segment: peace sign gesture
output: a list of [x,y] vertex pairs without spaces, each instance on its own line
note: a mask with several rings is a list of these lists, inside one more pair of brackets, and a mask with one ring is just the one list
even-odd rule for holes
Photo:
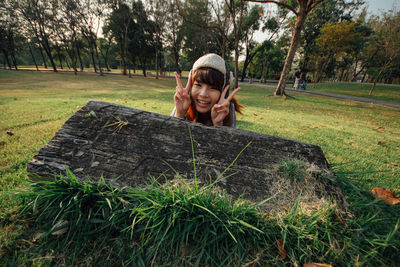
[[215,104],[211,110],[211,118],[214,126],[221,126],[223,125],[223,121],[229,113],[230,103],[236,93],[240,91],[240,88],[236,88],[226,99],[225,96],[229,88],[229,85],[227,85],[224,90],[221,94],[219,101]]
[[191,103],[191,99],[189,93],[192,86],[191,72],[189,75],[188,80],[188,81],[185,88],[183,88],[180,78],[179,74],[175,71],[174,73],[176,80],[177,85],[176,88],[176,92],[174,96],[174,100],[176,109],[175,113],[175,117],[183,118],[185,117]]

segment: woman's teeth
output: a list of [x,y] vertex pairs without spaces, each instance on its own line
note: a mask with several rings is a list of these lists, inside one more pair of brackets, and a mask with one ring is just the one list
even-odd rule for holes
[[199,104],[207,105],[211,103],[207,101],[205,101],[197,100]]

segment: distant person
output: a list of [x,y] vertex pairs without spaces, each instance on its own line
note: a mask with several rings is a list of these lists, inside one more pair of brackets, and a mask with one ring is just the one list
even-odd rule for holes
[[231,75],[223,58],[215,54],[206,54],[198,59],[194,64],[188,78],[187,86],[183,88],[179,75],[175,71],[175,75],[177,84],[174,99],[175,106],[171,116],[182,118],[194,122],[198,122],[210,126],[225,126],[236,127],[236,118],[235,111],[240,113],[243,106],[239,104],[234,96],[241,88],[237,88],[229,94]]
[[294,75],[295,80],[294,83],[293,87],[296,91],[298,89],[300,80],[301,72],[300,70],[297,70]]

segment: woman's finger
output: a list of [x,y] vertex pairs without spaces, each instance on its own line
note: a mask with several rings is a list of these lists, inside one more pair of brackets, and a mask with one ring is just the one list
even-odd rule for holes
[[225,98],[225,96],[227,92],[228,91],[230,86],[228,84],[224,89],[221,95],[219,103],[220,102],[222,102]]
[[227,99],[230,101],[231,101],[236,93],[240,91],[241,88],[236,88],[228,97]]
[[191,90],[192,84],[192,77],[191,79],[192,75],[192,73],[190,70],[189,74],[188,79],[185,90],[187,91],[185,92],[189,92],[190,88]]
[[177,85],[179,88],[183,88],[180,78],[179,74],[176,72],[174,72],[174,73],[176,80]]
[[176,86],[176,92],[180,94],[181,96],[183,93],[183,89],[178,86]]

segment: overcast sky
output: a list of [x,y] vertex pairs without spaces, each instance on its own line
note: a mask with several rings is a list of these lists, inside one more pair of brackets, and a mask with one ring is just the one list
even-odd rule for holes
[[377,15],[383,11],[387,11],[393,8],[393,7],[397,8],[398,11],[399,7],[399,0],[365,0],[366,4],[367,6],[368,4],[368,9],[369,13],[371,13]]

